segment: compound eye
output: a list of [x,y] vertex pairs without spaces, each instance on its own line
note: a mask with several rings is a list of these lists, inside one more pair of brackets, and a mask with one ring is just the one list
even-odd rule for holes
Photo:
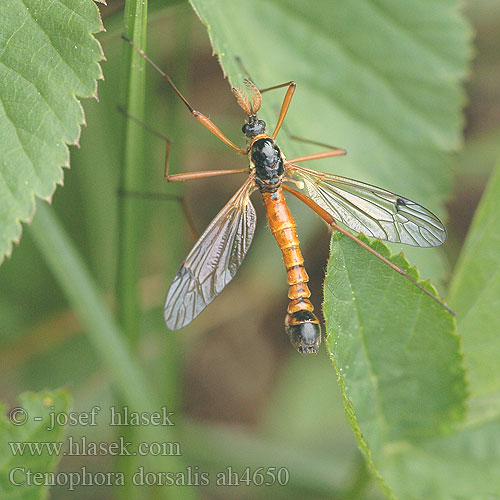
[[248,124],[244,124],[242,127],[242,130],[243,134],[247,135],[247,133],[249,129],[249,128]]
[[260,128],[265,129],[266,125],[265,121],[261,120],[258,120],[258,124]]

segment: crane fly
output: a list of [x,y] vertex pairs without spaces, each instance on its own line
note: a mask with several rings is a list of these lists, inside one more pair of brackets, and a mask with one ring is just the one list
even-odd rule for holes
[[[295,222],[288,208],[283,191],[291,193],[309,206],[334,229],[343,233],[407,278],[446,309],[454,314],[444,303],[401,269],[337,223],[341,223],[356,232],[391,242],[423,247],[440,246],[446,239],[446,230],[441,221],[430,211],[409,199],[378,187],[347,178],[306,168],[297,164],[307,161],[343,155],[345,150],[337,148],[291,159],[287,159],[275,141],[287,113],[296,85],[293,81],[260,90],[247,79],[248,94],[233,87],[235,98],[247,117],[241,130],[246,138],[246,147],[240,148],[224,135],[211,120],[193,108],[167,75],[139,48],[123,35],[125,40],[162,75],[195,118],[223,142],[241,155],[248,157],[249,167],[244,169],[203,171],[177,174],[168,174],[168,143],[165,164],[165,179],[170,182],[232,174],[248,174],[246,180],[207,227],[179,268],[167,293],[164,311],[166,326],[171,330],[178,330],[191,322],[217,297],[237,272],[250,246],[256,226],[256,214],[249,195],[258,190],[263,199],[270,228],[282,252],[287,274],[289,303],[285,320],[285,330],[291,342],[301,354],[316,353],[321,341],[321,328],[309,296],[308,277],[299,245]],[[266,123],[257,114],[261,106],[261,93],[287,87],[274,132],[268,135]],[[291,187],[287,183],[307,188],[309,196]]]

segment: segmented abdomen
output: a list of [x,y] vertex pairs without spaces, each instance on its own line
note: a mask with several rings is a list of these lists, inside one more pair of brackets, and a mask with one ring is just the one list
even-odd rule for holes
[[289,286],[288,296],[290,300],[285,321],[285,327],[291,341],[302,354],[317,352],[321,338],[319,321],[313,312],[314,308],[309,299],[311,294],[307,284],[309,278],[304,266],[304,260],[301,253],[296,228],[296,224],[288,208],[281,188],[274,192],[261,192],[265,206],[270,228],[282,252],[287,272],[287,279]]

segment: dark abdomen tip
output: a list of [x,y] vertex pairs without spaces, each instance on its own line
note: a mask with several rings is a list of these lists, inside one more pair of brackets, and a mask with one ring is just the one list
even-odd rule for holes
[[313,354],[317,353],[321,340],[321,330],[318,318],[311,311],[305,310],[300,310],[286,316],[285,321],[285,330],[291,342],[297,349],[303,355],[312,353]]

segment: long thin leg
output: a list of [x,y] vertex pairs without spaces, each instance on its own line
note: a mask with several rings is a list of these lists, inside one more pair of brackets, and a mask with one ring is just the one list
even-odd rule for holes
[[439,304],[451,314],[455,316],[455,312],[453,311],[431,292],[411,277],[408,272],[402,269],[387,259],[364,242],[337,224],[332,216],[307,196],[300,192],[282,183],[282,188],[294,195],[306,204],[319,215],[335,230],[340,232],[351,239],[385,263],[398,273],[405,277]]
[[[118,194],[121,197],[131,197],[156,200],[178,201],[180,204],[194,238],[197,240],[199,236],[189,211],[184,197],[179,195],[175,195],[164,193],[147,193],[132,191],[120,191],[119,189]],[[248,169],[236,169],[232,170],[218,170],[191,172],[179,174],[169,175],[166,174],[165,179],[170,182],[181,181],[211,177],[229,174],[244,173],[248,173]]]
[[[314,145],[334,150],[343,150],[343,148],[341,148],[317,141],[297,136],[293,134],[290,134],[287,129],[286,131],[288,135],[291,139],[296,141]],[[286,129],[286,126],[282,128]]]
[[195,240],[199,239],[199,235],[194,224],[194,222],[186,203],[184,196],[164,193],[149,193],[134,191],[128,191],[118,190],[118,197],[129,197],[141,199],[152,200],[175,201],[180,203],[182,210],[187,221],[191,232]]
[[167,137],[161,133],[151,127],[145,122],[141,120],[135,116],[131,114],[124,108],[119,104],[116,109],[126,117],[132,120],[141,126],[147,131],[153,135],[163,140],[168,144],[171,144],[172,141]]
[[238,169],[216,170],[189,172],[171,175],[167,173],[165,175],[165,179],[169,182],[185,181],[188,180],[204,178],[224,175],[231,174],[239,174],[248,173],[248,168],[243,169]]
[[[167,137],[152,128],[147,124],[130,113],[122,107],[118,105],[118,111],[137,123],[150,133],[164,140],[166,144],[165,167],[165,179],[169,182],[182,181],[186,180],[210,177],[221,175],[240,173],[248,173],[248,169],[218,170],[193,172],[168,175],[169,157],[172,141]],[[185,198],[182,196],[164,193],[148,193],[133,191],[119,191],[118,192],[119,197],[130,197],[157,200],[176,201],[180,203],[188,224],[193,235],[196,241],[199,236],[186,204]]]
[[277,85],[260,90],[261,94],[268,91],[288,86],[288,88],[283,101],[278,119],[278,121],[274,131],[271,137],[275,139],[280,129],[285,117],[289,107],[292,98],[296,88],[296,83],[292,81]]
[[134,50],[150,64],[170,85],[174,91],[186,106],[194,117],[207,128],[223,142],[232,148],[238,153],[243,155],[247,155],[247,150],[240,148],[224,135],[212,121],[191,106],[187,100],[177,88],[169,76],[165,73],[133,42],[122,33],[122,38],[132,46]]
[[336,148],[331,150],[303,156],[294,158],[288,161],[292,163],[296,163],[306,161],[312,160],[332,157],[345,155],[347,153],[345,149]]
[[290,82],[287,82],[270,87],[265,88],[263,89],[259,89],[259,91],[261,94],[266,92],[269,91],[274,90],[288,86],[292,85],[296,86],[295,82],[292,81],[288,81]]
[[222,175],[240,173],[247,173],[249,169],[237,169],[202,171],[170,175],[168,174],[169,164],[169,159],[172,141],[167,137],[152,128],[144,122],[131,114],[121,106],[118,106],[118,110],[128,118],[131,119],[140,125],[146,130],[152,134],[164,140],[166,144],[165,167],[164,177],[167,182],[173,182]]
[[313,154],[297,157],[289,160],[291,162],[300,162],[318,159],[331,157],[336,156],[341,156],[347,154],[347,152],[345,149],[325,144],[320,142],[302,138],[294,135],[289,134],[289,137],[294,140],[327,148],[328,151],[321,152]]
[[176,174],[168,174],[169,166],[169,160],[171,145],[171,141],[165,138],[166,140],[166,147],[165,164],[164,177],[167,182],[174,182],[211,177],[230,174],[244,173],[248,173],[248,168],[242,169],[212,170],[208,171],[203,171],[191,172]]

